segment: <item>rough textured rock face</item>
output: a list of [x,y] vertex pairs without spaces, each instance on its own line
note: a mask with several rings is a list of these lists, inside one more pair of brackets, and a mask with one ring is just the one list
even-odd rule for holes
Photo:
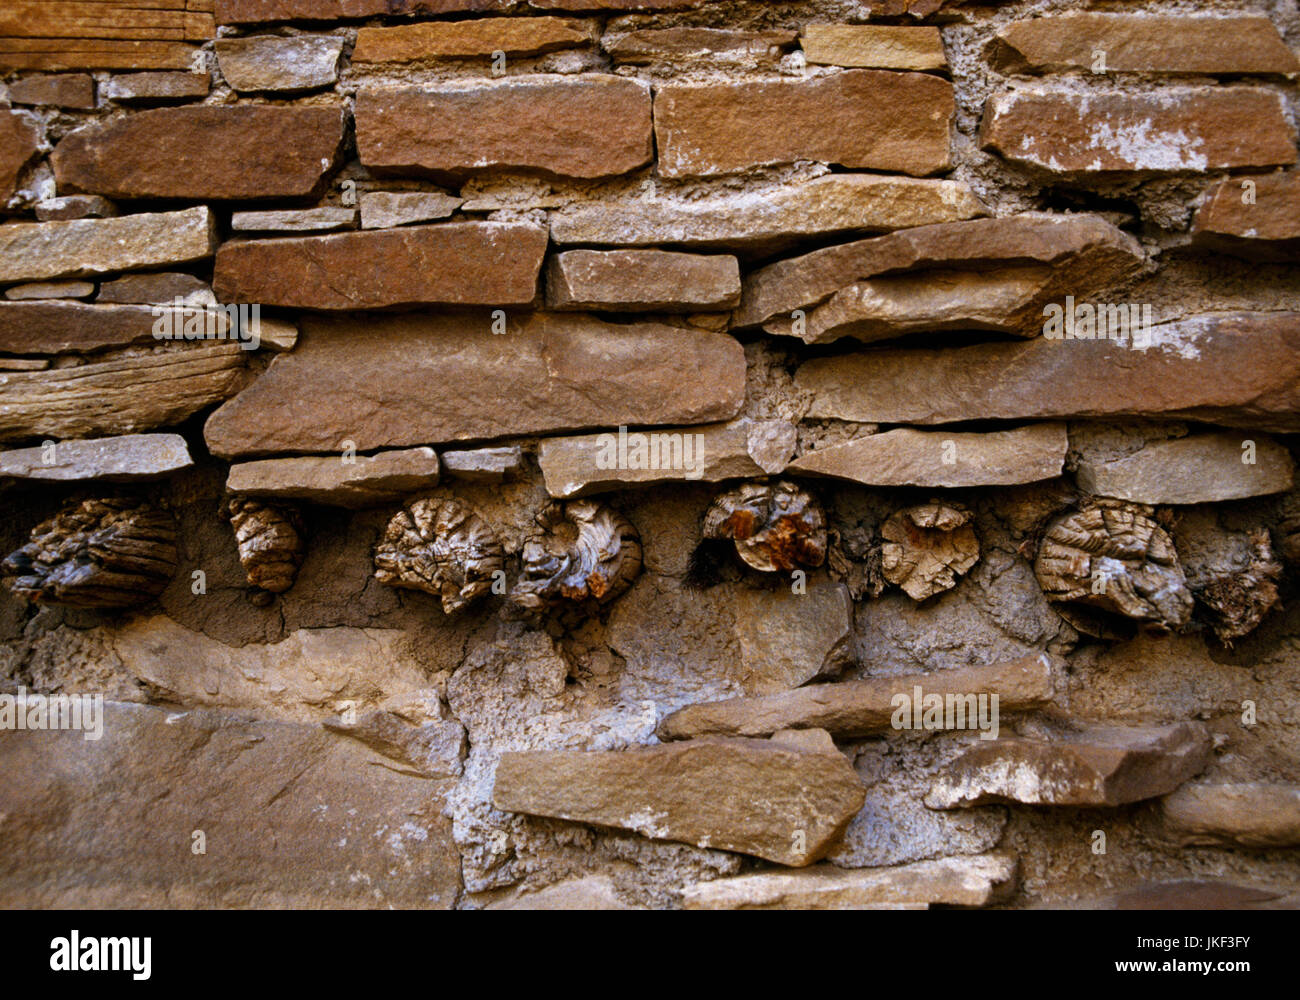
[[[0,21],[0,906],[384,907],[482,909],[1009,908],[1277,908],[1300,905],[1299,829],[1300,457],[1300,15],[1293,0],[1024,0],[9,0]],[[84,739],[66,708],[99,695],[103,739]]]

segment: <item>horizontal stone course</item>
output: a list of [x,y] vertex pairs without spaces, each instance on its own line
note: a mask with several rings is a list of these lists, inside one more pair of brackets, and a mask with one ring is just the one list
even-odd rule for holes
[[70,440],[29,448],[0,452],[0,478],[54,481],[91,481],[130,482],[157,479],[190,468],[194,464],[184,438],[175,434],[141,434],[86,440]]
[[607,251],[573,250],[552,255],[547,266],[547,305],[554,310],[585,309],[624,312],[691,312],[727,309],[739,303],[741,287],[737,258],[720,255],[705,256],[650,250],[625,250]]
[[389,27],[364,27],[360,29],[352,58],[353,64],[410,62],[424,59],[490,57],[498,51],[510,56],[530,56],[591,43],[595,37],[591,23],[576,19],[542,16],[523,18],[487,18],[450,22],[427,22]]
[[305,501],[344,507],[361,507],[397,500],[407,494],[430,488],[438,484],[440,468],[438,458],[433,449],[426,447],[361,455],[308,456],[237,463],[231,466],[226,485],[228,493],[243,495]]

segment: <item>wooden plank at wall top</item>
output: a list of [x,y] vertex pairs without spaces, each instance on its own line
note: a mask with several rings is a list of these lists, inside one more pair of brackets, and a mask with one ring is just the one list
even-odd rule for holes
[[0,11],[0,70],[141,69],[189,69],[196,49],[186,42],[203,42],[215,36],[212,0],[9,0]]

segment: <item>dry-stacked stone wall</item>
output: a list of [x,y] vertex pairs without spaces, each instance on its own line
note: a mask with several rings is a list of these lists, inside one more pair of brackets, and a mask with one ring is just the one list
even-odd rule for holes
[[1300,491],[1300,177],[1295,139],[1300,16],[1294,0],[800,0],[101,0],[45,0],[0,11],[0,819],[0,906],[694,907],[1289,906],[1300,900]]

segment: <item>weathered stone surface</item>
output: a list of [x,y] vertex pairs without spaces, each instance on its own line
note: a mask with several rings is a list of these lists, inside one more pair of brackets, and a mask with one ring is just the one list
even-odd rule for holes
[[1193,419],[1263,430],[1300,430],[1300,315],[1293,313],[1229,313],[1196,317],[1154,327],[1145,351],[1112,340],[1035,340],[930,350],[879,350],[851,356],[809,360],[797,371],[796,386],[813,394],[809,416],[866,422],[936,424],[975,419],[1013,419],[1145,414]]
[[446,451],[441,457],[444,472],[450,477],[471,482],[498,482],[521,475],[526,467],[522,449],[517,445],[476,449]]
[[1287,46],[1272,23],[1266,16],[1199,17],[1180,15],[1071,13],[1014,22],[999,32],[993,48],[993,64],[1004,72],[1059,72],[1097,69],[1096,52],[1105,52],[1104,71],[1182,74],[1276,74],[1300,72],[1300,62]]
[[673,713],[660,722],[656,735],[667,741],[708,735],[729,736],[766,736],[786,728],[822,728],[839,737],[861,737],[890,730],[897,707],[893,700],[900,694],[911,696],[918,686],[928,695],[999,695],[999,711],[1010,712],[1040,708],[1051,700],[1053,690],[1050,663],[1045,655],[980,666],[962,667],[919,675],[839,681],[753,698],[741,698],[688,706]]
[[[262,721],[206,709],[185,711],[109,702],[104,707],[102,739],[85,741],[80,731],[0,732],[0,758],[9,774],[41,775],[41,781],[8,781],[0,791],[6,841],[14,848],[0,864],[0,897],[6,906],[275,907],[453,907],[460,890],[460,859],[441,809],[449,785],[376,766],[374,752],[313,725]],[[194,829],[204,830],[206,854],[196,861],[190,850]]]
[[27,301],[57,299],[85,299],[95,294],[95,286],[92,282],[78,281],[58,281],[56,282],[37,282],[14,286],[6,290],[5,298],[10,301]]
[[312,196],[318,193],[343,141],[344,113],[333,107],[281,107],[244,105],[233,107],[192,107],[154,110],[76,130],[60,142],[50,157],[59,187],[122,199],[162,198],[204,200],[245,200]]
[[416,90],[360,90],[356,103],[357,144],[361,162],[374,171],[460,176],[491,168],[529,170],[566,177],[595,178],[625,173],[647,164],[652,157],[650,92],[648,85],[636,80],[597,74],[570,80],[541,76],[518,76],[499,81],[463,81]]
[[484,18],[452,22],[428,22],[390,27],[364,27],[360,29],[352,59],[353,63],[378,63],[411,62],[428,59],[490,57],[499,50],[509,56],[533,56],[590,43],[594,39],[590,22],[568,18],[542,16],[522,18]]
[[[153,342],[156,319],[151,309],[145,306],[88,304],[77,302],[25,302],[21,303],[0,303],[0,351],[22,354],[52,354],[95,351],[103,348]],[[224,330],[228,327],[223,323],[217,329]]]
[[327,206],[312,209],[235,212],[232,216],[231,227],[234,231],[253,232],[327,232],[357,228],[358,214],[357,209]]
[[8,200],[15,192],[22,170],[37,152],[40,134],[34,122],[28,114],[3,109],[0,113],[0,204]]
[[210,285],[192,275],[180,272],[161,272],[163,273],[129,275],[101,283],[96,299],[96,303],[145,304],[173,304],[179,297],[185,305],[198,306],[217,305]]
[[[684,743],[614,752],[532,751],[503,754],[496,771],[493,804],[499,809],[633,830],[647,836],[750,854],[793,867],[809,865],[823,855],[864,802],[864,792],[846,758],[798,751],[767,741],[707,738]],[[756,800],[767,807],[754,809]]]
[[217,252],[213,287],[219,300],[326,310],[351,310],[404,305],[527,305],[533,301],[547,241],[546,229],[526,224],[494,223],[455,223],[438,225],[366,231],[328,236],[224,243]]
[[197,412],[235,394],[244,382],[246,352],[234,341],[127,349],[107,359],[72,367],[0,375],[0,441],[22,441],[38,437],[77,438],[135,433],[180,423]]
[[1029,337],[1042,333],[1044,300],[1050,300],[1054,274],[1048,267],[1018,267],[976,272],[940,270],[874,278],[842,288],[814,310],[800,327],[791,327],[807,343],[827,343],[849,336],[867,343],[919,332],[956,331],[998,331]]
[[72,109],[89,109],[95,107],[95,86],[93,78],[88,74],[35,75],[9,82],[9,97],[11,102],[18,105],[51,106]]
[[193,463],[184,438],[174,434],[147,434],[85,440],[72,440],[55,443],[53,447],[44,446],[0,452],[0,477],[35,480],[127,482],[162,478],[168,475],[191,467]]
[[834,676],[852,659],[853,621],[853,601],[845,584],[814,578],[803,593],[770,592],[744,587],[735,589],[735,632],[741,655],[743,690],[756,695],[773,694],[795,688],[816,678]]
[[946,68],[947,62],[938,27],[928,27],[834,24],[808,24],[803,27],[801,46],[808,63],[855,67],[903,70],[933,70]]
[[986,105],[979,138],[981,146],[1012,161],[1067,177],[1114,173],[1150,175],[1291,164],[1296,161],[1295,137],[1279,95],[1259,88],[1200,88],[1173,88],[1156,94],[1047,92],[1022,89],[995,94]]
[[240,92],[295,93],[330,86],[338,80],[338,66],[345,40],[341,35],[297,35],[292,37],[262,36],[217,39],[215,48],[219,69],[232,88]]
[[438,192],[371,192],[362,194],[360,201],[361,224],[363,229],[388,228],[441,219],[449,216],[463,204],[463,199]]
[[[854,70],[802,80],[708,84],[666,84],[656,92],[654,110],[659,172],[667,177],[702,176],[731,173],[755,166],[807,160],[922,176],[946,170],[950,164],[949,129],[955,107],[951,84],[928,75]],[[829,120],[838,123],[836,128],[824,127]]]
[[106,218],[118,215],[116,206],[109,200],[96,195],[69,195],[39,201],[35,207],[37,221],[63,221],[90,218]]
[[984,208],[964,182],[850,174],[824,176],[803,184],[782,185],[756,198],[724,192],[686,202],[657,198],[569,206],[551,213],[552,238],[559,244],[651,245],[668,244],[704,249],[739,249],[765,253],[787,247],[806,237],[841,233],[880,231],[967,219],[984,214]]
[[1300,896],[1295,893],[1293,887],[1271,887],[1237,884],[1224,880],[1202,879],[1143,883],[1125,888],[1103,899],[1086,904],[1089,909],[1138,910],[1148,911],[1167,910],[1237,910],[1274,909],[1293,910],[1300,907]]
[[926,225],[870,239],[830,247],[762,267],[745,278],[742,303],[732,319],[735,326],[745,327],[773,321],[785,314],[781,323],[772,322],[772,332],[789,332],[789,313],[821,303],[846,287],[874,276],[927,269],[1044,266],[1052,267],[1054,286],[1092,289],[1137,275],[1145,256],[1136,240],[1097,216],[1064,216],[1041,213],[1027,213],[1015,216]]
[[740,279],[738,262],[735,257],[720,255],[707,256],[651,250],[620,250],[608,251],[574,250],[552,255],[547,266],[547,304],[557,310],[645,311],[692,312],[729,309],[740,301]]
[[301,500],[336,506],[358,508],[392,501],[436,485],[439,478],[439,460],[433,449],[422,447],[396,451],[380,452],[372,456],[356,455],[345,461],[343,455],[287,458],[237,463],[231,466],[226,486],[231,494]]
[[147,72],[112,77],[105,85],[103,92],[106,99],[122,104],[143,104],[202,99],[210,93],[211,81],[208,72]]
[[796,448],[796,428],[787,421],[754,421],[743,418],[728,423],[653,431],[628,431],[545,439],[540,444],[538,458],[549,494],[558,498],[576,497],[634,486],[677,481],[721,481],[725,479],[780,474]]
[[984,743],[966,752],[937,780],[925,798],[927,807],[941,809],[975,806],[993,802],[1017,802],[1034,805],[1117,806],[1166,794],[1200,772],[1207,765],[1211,751],[1211,738],[1202,723],[1184,722],[1161,726],[1092,726],[1048,740],[1006,738]]
[[[1243,434],[1216,433],[1152,442],[1130,454],[1108,460],[1085,453],[1079,460],[1075,478],[1081,488],[1092,494],[1148,504],[1190,504],[1237,499],[1288,491],[1293,484],[1294,464],[1287,449],[1271,439]],[[1246,451],[1246,441],[1254,442],[1253,456]]]
[[793,47],[798,37],[796,32],[783,30],[749,31],[696,27],[639,28],[619,35],[607,34],[602,40],[602,46],[616,63],[631,65],[651,65],[664,62],[694,62],[703,61],[757,65],[768,65],[777,63],[783,51]]
[[375,709],[349,721],[339,716],[322,723],[327,730],[349,736],[375,751],[426,777],[452,777],[461,775],[466,751],[465,729],[459,722],[449,718],[414,722],[395,712]]
[[1261,782],[1188,783],[1161,801],[1165,830],[1182,845],[1241,846],[1252,848],[1271,848],[1300,846],[1300,785]]
[[762,872],[694,884],[683,889],[684,908],[692,910],[738,910],[771,909],[827,910],[927,908],[931,904],[980,907],[1003,900],[1016,891],[1018,862],[1007,853],[978,856],[951,857],[894,867],[846,870],[825,863],[799,872]]
[[1191,223],[1194,244],[1249,258],[1269,260],[1294,260],[1300,257],[1300,172],[1288,171],[1268,175],[1222,181],[1212,189]]
[[216,243],[215,220],[209,208],[197,207],[178,212],[141,214],[112,218],[0,226],[0,282],[20,282],[69,277],[78,277],[186,263],[211,258]]
[[1033,424],[1012,430],[977,433],[971,432],[922,431],[910,428],[898,428],[807,453],[794,460],[788,467],[791,473],[821,475],[877,486],[963,487],[1028,483],[1060,476],[1069,444],[1064,423]]
[[[304,342],[292,353],[278,357],[252,387],[210,417],[205,432],[209,448],[221,457],[337,450],[346,438],[362,451],[419,444],[495,438],[622,424],[670,424],[727,419],[737,414],[744,397],[745,366],[742,346],[730,337],[651,324],[611,325],[589,317],[536,314],[514,324],[505,336],[494,336],[488,316],[397,317],[367,320],[322,318],[304,320]],[[320,410],[305,418],[303,408],[308,400],[318,401]]]

